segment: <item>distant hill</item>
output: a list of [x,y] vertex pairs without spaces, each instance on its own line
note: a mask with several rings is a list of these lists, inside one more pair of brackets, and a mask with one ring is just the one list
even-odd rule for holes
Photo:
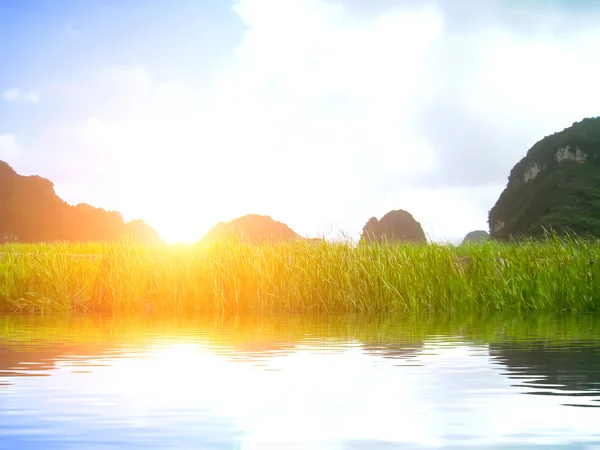
[[473,242],[480,242],[488,240],[490,237],[489,233],[485,230],[475,230],[468,233],[467,234],[464,238],[462,242],[462,243]]
[[304,239],[285,224],[274,220],[270,216],[266,216],[253,214],[249,214],[227,222],[220,222],[207,233],[201,242],[213,242],[225,239],[237,238],[242,241],[251,243],[266,242],[283,242]]
[[124,223],[124,237],[131,241],[143,243],[164,243],[164,241],[152,227],[142,220],[138,219]]
[[5,161],[0,161],[0,241],[36,242],[49,241],[69,241],[74,242],[97,241],[112,241],[127,237],[138,242],[147,243],[162,242],[160,236],[149,226],[142,221],[134,221],[126,224],[118,211],[108,211],[85,204],[70,205],[56,195],[53,183],[47,179],[39,176],[24,176],[17,174]]
[[391,242],[395,241],[418,242],[426,242],[426,237],[420,223],[416,221],[410,213],[404,210],[392,210],[384,215],[380,220],[374,217],[370,218],[364,227],[361,237],[361,242]]
[[548,136],[537,142],[513,168],[510,173],[507,185],[489,214],[490,236],[500,239],[507,239],[521,237],[533,237],[542,235],[545,229],[558,233],[570,232],[580,236],[600,237],[600,118],[587,118],[562,131]]

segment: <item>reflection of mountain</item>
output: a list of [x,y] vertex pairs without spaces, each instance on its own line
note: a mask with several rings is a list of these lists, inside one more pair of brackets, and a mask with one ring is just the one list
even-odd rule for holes
[[265,342],[241,341],[234,344],[230,347],[221,347],[217,352],[231,361],[245,362],[257,366],[263,366],[267,361],[286,356],[297,350],[296,344],[283,342]]
[[524,343],[512,343],[490,344],[489,351],[490,356],[508,367],[508,377],[524,379],[524,386],[540,389],[540,394],[561,395],[558,391],[578,391],[582,394],[567,394],[571,395],[581,395],[600,396],[600,348],[597,344],[593,345],[582,342],[572,341],[563,345],[549,344],[539,341]]
[[56,369],[56,362],[76,356],[79,360],[95,358],[105,354],[109,346],[100,344],[68,344],[52,343],[41,346],[29,344],[19,343],[7,345],[5,344],[0,344],[0,377],[5,376],[26,376],[39,371],[44,371]]
[[366,353],[373,356],[377,356],[388,359],[409,359],[415,357],[421,350],[423,345],[423,341],[396,341],[368,342],[364,343],[362,347]]

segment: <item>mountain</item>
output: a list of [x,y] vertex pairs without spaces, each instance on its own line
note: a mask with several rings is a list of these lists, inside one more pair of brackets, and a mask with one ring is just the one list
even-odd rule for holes
[[39,176],[24,176],[17,174],[5,161],[0,161],[0,241],[38,242],[49,241],[70,241],[74,242],[95,241],[112,241],[127,237],[138,242],[147,243],[162,242],[160,236],[150,227],[142,221],[134,221],[126,224],[118,211],[107,211],[83,203],[72,207],[55,194],[53,183],[47,179]]
[[213,242],[225,239],[237,238],[243,241],[251,243],[266,242],[283,242],[304,239],[286,225],[273,219],[269,216],[258,215],[254,214],[249,214],[227,222],[220,222],[208,232],[202,240],[202,242]]
[[381,242],[388,241],[426,242],[426,237],[420,223],[416,221],[412,215],[404,210],[392,210],[384,215],[379,221],[374,217],[370,218],[364,227],[361,237],[361,242]]
[[124,237],[131,241],[143,243],[164,243],[164,241],[154,229],[142,220],[138,219],[124,223]]
[[600,117],[584,119],[561,131],[548,136],[537,142],[511,170],[506,187],[489,213],[490,236],[500,239],[508,239],[522,237],[534,237],[543,235],[544,230],[551,230],[559,234],[569,232],[581,236],[600,237]]
[[467,234],[464,238],[462,242],[462,243],[473,242],[480,242],[485,241],[489,239],[489,233],[485,230],[475,230],[468,233]]

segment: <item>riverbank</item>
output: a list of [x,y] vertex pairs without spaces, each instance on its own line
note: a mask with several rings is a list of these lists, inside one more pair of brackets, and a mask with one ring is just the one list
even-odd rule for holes
[[353,246],[342,243],[309,242],[263,245],[249,245],[232,241],[210,246],[146,246],[131,244],[29,244],[0,246],[0,311],[39,312],[57,311],[117,313],[155,312],[182,313],[189,311],[239,313],[254,311],[267,312],[351,313],[428,312],[600,312],[600,246],[597,242],[552,239],[547,241],[506,244],[491,242],[456,247],[439,245],[376,244]]

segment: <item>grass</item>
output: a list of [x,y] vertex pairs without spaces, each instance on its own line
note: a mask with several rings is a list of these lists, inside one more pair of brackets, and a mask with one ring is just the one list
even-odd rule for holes
[[280,244],[251,245],[236,241],[186,247],[144,246],[124,243],[104,244],[25,244],[0,246],[0,311],[47,312],[54,311],[131,313],[148,312],[177,314],[192,311],[228,313],[263,312],[342,313],[380,313],[403,312],[419,313],[500,312],[595,312],[600,310],[600,248],[599,242],[573,239],[555,239],[505,244],[491,242],[464,245],[459,247],[438,245],[374,244],[354,246],[345,243],[299,242]]

